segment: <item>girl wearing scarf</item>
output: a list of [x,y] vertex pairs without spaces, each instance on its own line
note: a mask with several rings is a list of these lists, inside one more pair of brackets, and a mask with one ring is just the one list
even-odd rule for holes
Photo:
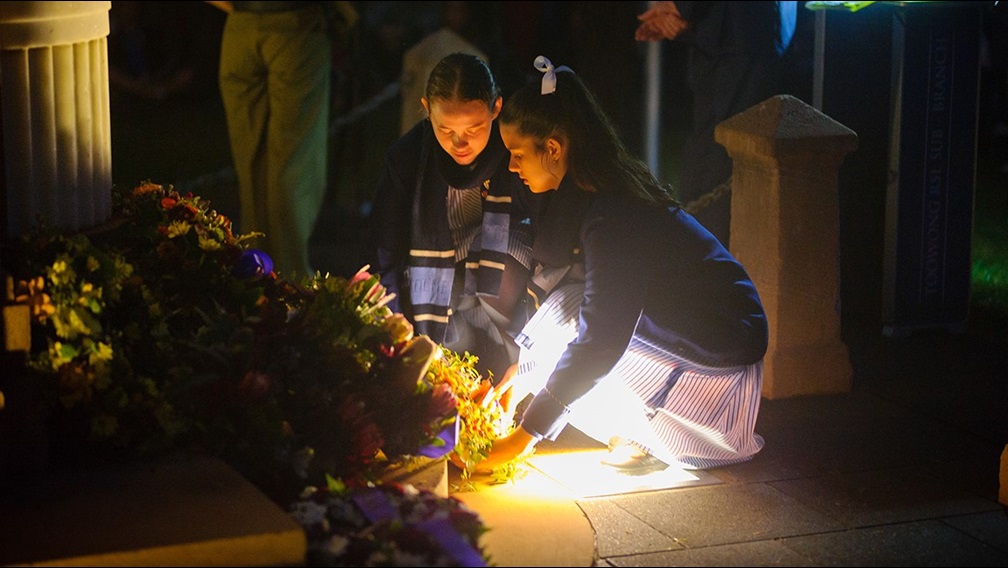
[[397,295],[390,308],[407,316],[417,332],[456,352],[468,352],[479,357],[480,370],[499,377],[516,359],[518,351],[512,336],[527,322],[526,290],[530,267],[531,213],[536,197],[528,192],[517,176],[508,170],[508,154],[501,141],[496,120],[503,104],[499,88],[485,61],[467,53],[452,53],[441,60],[430,73],[421,103],[428,115],[387,150],[374,201],[375,232],[377,236],[376,269],[388,291]]

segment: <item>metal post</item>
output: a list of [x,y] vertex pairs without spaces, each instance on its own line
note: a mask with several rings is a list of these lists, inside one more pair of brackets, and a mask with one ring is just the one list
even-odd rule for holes
[[[645,78],[646,83],[645,98],[644,139],[645,161],[656,178],[660,179],[660,162],[659,157],[661,142],[659,129],[661,122],[660,106],[661,102],[661,41],[652,41],[647,43],[646,67]],[[650,8],[656,2],[648,2]]]
[[824,60],[825,56],[825,25],[826,11],[818,10],[815,15],[814,63],[813,76],[813,107],[817,110],[822,111],[823,107]]

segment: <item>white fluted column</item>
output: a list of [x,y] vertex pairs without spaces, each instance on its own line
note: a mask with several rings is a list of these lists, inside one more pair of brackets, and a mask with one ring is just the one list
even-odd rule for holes
[[5,1],[0,3],[0,103],[2,110],[3,192],[6,234],[10,236],[21,234],[40,224],[71,230],[93,227],[108,219],[111,214],[111,140],[107,42],[111,1]]

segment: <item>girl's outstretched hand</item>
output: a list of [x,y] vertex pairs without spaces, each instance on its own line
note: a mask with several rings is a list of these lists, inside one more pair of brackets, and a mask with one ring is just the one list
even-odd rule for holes
[[[538,440],[519,425],[511,434],[496,439],[487,458],[475,465],[474,472],[479,473],[491,473],[494,468],[501,466],[533,450]],[[465,465],[459,456],[453,452],[450,458],[453,464],[461,469],[465,469]]]

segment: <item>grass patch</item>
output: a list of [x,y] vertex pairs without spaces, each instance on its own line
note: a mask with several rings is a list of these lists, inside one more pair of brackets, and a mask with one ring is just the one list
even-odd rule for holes
[[1008,230],[1003,224],[983,223],[979,218],[973,234],[971,280],[972,284],[971,301],[974,305],[1008,313]]
[[1004,194],[1005,174],[994,171],[989,165],[980,169],[975,192],[975,201],[971,254],[972,252],[971,285],[971,307],[1008,315],[1008,224],[1005,220],[1008,213],[1008,202]]

